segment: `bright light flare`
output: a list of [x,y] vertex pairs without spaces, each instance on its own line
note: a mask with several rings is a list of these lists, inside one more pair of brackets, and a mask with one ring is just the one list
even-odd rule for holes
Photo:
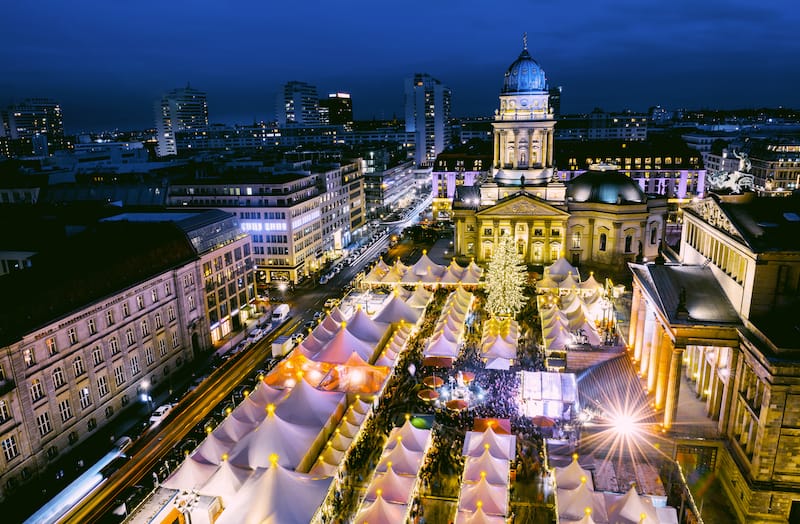
[[610,419],[611,426],[618,434],[625,436],[633,436],[639,433],[641,429],[633,415],[626,413],[622,413],[620,414],[612,415]]

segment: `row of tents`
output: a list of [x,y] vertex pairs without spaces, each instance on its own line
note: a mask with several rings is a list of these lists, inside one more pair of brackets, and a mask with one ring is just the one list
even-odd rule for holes
[[480,345],[480,356],[486,368],[508,370],[517,358],[517,348],[520,334],[518,321],[510,318],[503,319],[494,317],[483,323],[482,335]]
[[454,360],[458,358],[466,327],[465,323],[472,306],[474,296],[462,287],[459,287],[448,295],[429,341],[423,351],[423,358],[438,358]]
[[370,285],[388,285],[392,286],[403,285],[411,286],[430,285],[456,286],[460,284],[467,285],[478,285],[483,275],[483,269],[473,261],[466,267],[459,266],[453,259],[448,266],[437,264],[429,258],[424,250],[422,255],[418,261],[410,266],[405,265],[398,259],[391,266],[386,264],[382,259],[369,271],[361,282]]

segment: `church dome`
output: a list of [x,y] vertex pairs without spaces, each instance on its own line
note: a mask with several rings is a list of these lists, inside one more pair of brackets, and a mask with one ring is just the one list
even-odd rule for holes
[[547,90],[547,86],[545,74],[541,67],[532,57],[525,46],[516,61],[511,64],[505,74],[503,89],[501,94],[509,94],[539,92]]
[[589,170],[568,182],[566,192],[567,201],[612,204],[645,203],[646,198],[639,185],[628,176],[618,171],[617,166],[603,164],[591,166]]

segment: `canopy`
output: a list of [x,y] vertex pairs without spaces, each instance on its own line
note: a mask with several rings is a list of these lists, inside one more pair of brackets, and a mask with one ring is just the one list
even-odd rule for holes
[[319,434],[320,428],[301,425],[289,422],[278,416],[274,410],[270,410],[263,422],[254,430],[236,444],[230,454],[230,462],[234,465],[249,468],[265,467],[271,465],[270,456],[277,453],[279,464],[290,469],[294,469],[301,463]]
[[224,500],[228,500],[236,494],[253,472],[252,470],[245,468],[240,468],[233,465],[226,460],[221,462],[219,468],[198,491],[204,494],[222,496]]
[[206,462],[199,457],[189,456],[183,462],[163,483],[162,485],[170,489],[183,490],[194,490],[202,486],[212,475],[220,467],[216,464]]
[[380,325],[370,318],[368,314],[358,305],[355,312],[350,319],[346,327],[355,337],[374,346],[383,336],[387,328],[387,325]]
[[428,291],[422,286],[418,286],[413,293],[406,303],[413,308],[423,309],[427,307],[427,305],[431,298],[432,293]]
[[485,478],[475,483],[463,483],[459,503],[459,509],[465,509],[471,511],[476,511],[480,506],[485,513],[495,515],[499,515],[503,516],[507,514],[508,506],[508,485],[493,485],[488,483]]
[[558,287],[561,289],[566,289],[570,290],[574,288],[577,289],[580,285],[579,280],[575,278],[572,272],[568,272],[567,276],[559,283]]
[[565,278],[570,272],[574,275],[579,275],[578,270],[573,266],[562,256],[557,259],[553,264],[545,268],[545,276],[549,276],[558,283]]
[[488,447],[490,453],[493,457],[508,460],[513,460],[516,455],[516,439],[514,435],[496,433],[491,427],[482,432],[470,431],[466,433],[463,450],[463,455],[473,457],[480,457]]
[[399,475],[395,473],[392,467],[387,467],[386,472],[374,476],[367,489],[365,500],[370,501],[377,499],[377,492],[380,490],[385,501],[397,504],[407,504],[412,492],[416,479],[415,477]]
[[393,524],[405,522],[407,510],[407,506],[402,504],[393,504],[385,500],[379,495],[375,500],[368,505],[361,508],[356,516],[355,521],[356,524]]
[[506,520],[503,516],[493,515],[487,515],[482,508],[479,508],[473,512],[466,510],[459,510],[456,517],[455,524],[506,524]]
[[199,461],[208,463],[219,464],[224,456],[233,448],[235,442],[222,436],[211,432],[189,456]]
[[[624,495],[605,494],[607,511],[609,522],[624,524],[659,524],[662,522],[657,513],[650,500],[644,497],[639,496],[633,485]],[[645,515],[644,521],[640,516]],[[673,512],[675,508],[671,508]]]
[[502,485],[508,486],[509,482],[509,474],[510,468],[508,459],[498,458],[493,457],[488,449],[484,449],[483,455],[476,457],[467,457],[465,463],[463,477],[463,482],[477,482],[483,478],[491,484]]
[[294,387],[289,395],[275,408],[275,414],[282,419],[290,423],[313,427],[318,431],[328,423],[338,406],[343,405],[345,400],[345,394],[338,392],[318,390],[304,380],[300,380]]
[[277,463],[273,463],[268,469],[258,469],[233,498],[216,521],[217,524],[306,524],[312,521],[314,515],[326,496],[332,481],[332,478],[317,478],[285,469]]
[[345,362],[353,351],[357,351],[364,361],[370,361],[374,350],[374,343],[367,342],[363,339],[358,337],[350,328],[342,326],[336,334],[333,339],[327,342],[324,347],[313,356],[313,360],[323,362],[336,364]]
[[430,430],[417,428],[407,419],[403,425],[392,429],[387,440],[386,449],[392,449],[396,444],[399,437],[405,447],[411,451],[420,452],[425,450],[430,440],[431,436]]
[[588,292],[600,291],[605,287],[594,278],[593,272],[591,272],[588,278],[582,282],[581,282],[579,286],[581,290]]
[[377,472],[382,472],[386,471],[389,463],[391,463],[394,470],[397,474],[415,476],[418,474],[423,456],[423,452],[417,452],[410,450],[401,442],[390,450],[385,451],[377,467]]
[[401,320],[413,324],[417,323],[423,311],[414,308],[400,298],[399,293],[395,292],[385,304],[381,311],[374,317],[374,321],[389,324],[398,322]]
[[559,518],[577,520],[581,519],[586,513],[586,508],[591,508],[591,513],[602,522],[606,521],[605,513],[606,515],[605,501],[602,494],[594,492],[587,483],[582,483],[574,489],[557,489],[558,504],[559,510]]

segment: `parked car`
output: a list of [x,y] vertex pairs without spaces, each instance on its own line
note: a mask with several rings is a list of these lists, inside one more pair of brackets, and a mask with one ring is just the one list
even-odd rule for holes
[[167,403],[158,407],[151,415],[149,419],[150,426],[157,426],[167,415],[172,409],[175,405]]
[[258,340],[264,336],[265,332],[262,328],[257,328],[252,331],[251,331],[249,336],[248,338],[253,341],[257,341]]
[[319,311],[318,311],[314,313],[314,320],[318,320],[322,318],[323,316],[323,312]]
[[330,309],[331,309],[339,304],[339,299],[334,298],[330,298],[325,301],[324,306],[325,308]]
[[292,337],[292,341],[293,341],[295,345],[299,345],[304,339],[304,334],[299,332],[295,333]]

